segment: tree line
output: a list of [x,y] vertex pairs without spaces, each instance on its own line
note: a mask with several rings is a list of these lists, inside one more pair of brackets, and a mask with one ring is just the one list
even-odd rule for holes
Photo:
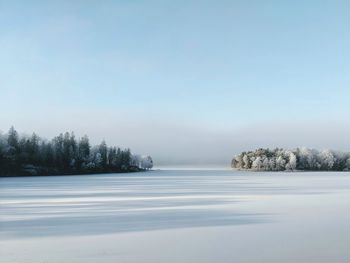
[[264,171],[306,170],[313,171],[350,171],[350,153],[346,153],[329,150],[324,150],[320,151],[303,147],[304,148],[298,148],[294,150],[286,150],[277,148],[273,150],[260,148],[252,151],[243,152],[237,155],[232,159],[231,168]]
[[105,173],[110,172],[127,172],[151,169],[153,166],[153,159],[149,156],[133,155],[129,149],[122,149],[118,147],[108,147],[105,141],[96,146],[91,146],[88,138],[86,135],[77,140],[73,132],[62,133],[50,140],[41,139],[35,132],[30,136],[20,135],[12,126],[7,134],[0,134],[0,175],[40,175],[63,174]]

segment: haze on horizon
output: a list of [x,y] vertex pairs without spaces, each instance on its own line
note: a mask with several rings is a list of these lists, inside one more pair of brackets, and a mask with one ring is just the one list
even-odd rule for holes
[[19,132],[30,133],[34,131],[44,137],[51,138],[61,132],[74,131],[78,137],[87,134],[94,144],[105,138],[108,144],[131,148],[134,153],[151,154],[156,165],[212,165],[229,166],[232,156],[241,151],[262,147],[281,147],[292,148],[300,146],[350,151],[349,101],[350,97],[350,22],[348,1],[256,1],[104,1],[100,3],[92,1],[0,1],[0,130],[6,132],[12,124]]

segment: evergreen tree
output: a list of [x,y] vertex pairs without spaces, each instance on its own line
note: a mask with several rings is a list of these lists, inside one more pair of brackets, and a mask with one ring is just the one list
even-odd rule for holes
[[101,158],[101,166],[103,170],[107,168],[107,160],[108,162],[107,155],[107,150],[108,152],[107,146],[105,141],[103,140],[99,146],[99,151]]
[[136,159],[131,153],[129,148],[124,150],[114,147],[108,147],[105,141],[96,147],[91,147],[87,135],[83,136],[78,143],[73,132],[61,134],[55,137],[50,141],[42,140],[39,136],[34,133],[29,137],[25,136],[20,137],[14,127],[11,127],[7,135],[0,134],[0,175],[13,174],[73,174],[80,173],[109,172],[134,171],[141,168],[147,169],[151,168],[152,159],[149,156],[141,162],[133,162],[133,167],[131,167],[132,161]]

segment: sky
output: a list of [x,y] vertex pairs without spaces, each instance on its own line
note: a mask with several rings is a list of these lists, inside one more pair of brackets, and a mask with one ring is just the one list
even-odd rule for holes
[[104,138],[108,144],[131,148],[133,152],[152,155],[156,165],[163,166],[189,165],[228,166],[233,155],[245,150],[251,150],[257,147],[283,147],[292,148],[303,146],[321,149],[328,148],[345,151],[350,149],[350,30],[350,2],[333,0],[283,1],[276,0],[256,1],[165,1],[34,1],[0,0],[0,130],[6,132],[12,124],[20,132],[28,134],[35,132],[48,139],[64,131],[74,131],[78,137],[88,134],[92,143],[98,143]]

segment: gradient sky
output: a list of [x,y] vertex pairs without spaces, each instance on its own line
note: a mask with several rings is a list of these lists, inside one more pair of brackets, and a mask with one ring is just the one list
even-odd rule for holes
[[301,146],[350,150],[350,1],[248,1],[32,1],[0,0],[0,130],[6,132],[11,125],[23,133],[35,132],[48,138],[66,130],[74,131],[78,137],[87,133],[94,144],[105,138],[108,143],[130,148],[135,152],[152,155],[157,165],[228,165],[232,156],[242,150],[258,147],[293,147]]

